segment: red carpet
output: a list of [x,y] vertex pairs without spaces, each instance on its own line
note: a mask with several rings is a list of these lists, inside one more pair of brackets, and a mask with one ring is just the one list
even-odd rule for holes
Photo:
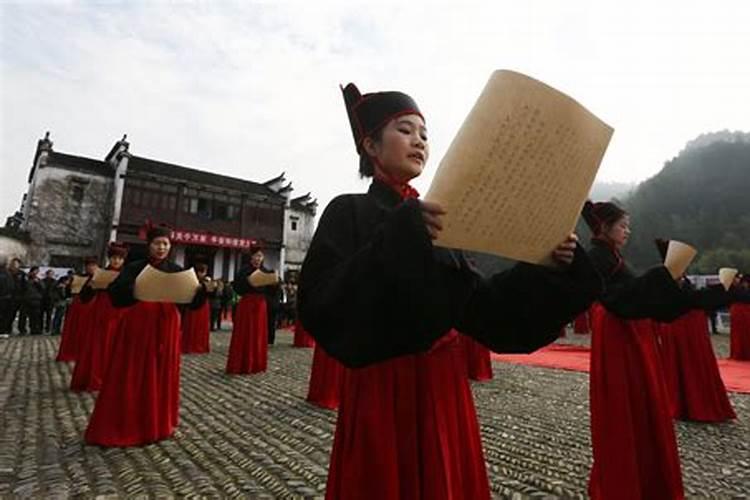
[[[589,347],[560,344],[553,344],[528,355],[492,354],[492,360],[515,364],[528,365],[582,372],[588,372],[590,364],[590,351]],[[728,391],[750,394],[750,362],[725,359],[719,359],[718,363],[722,379]]]

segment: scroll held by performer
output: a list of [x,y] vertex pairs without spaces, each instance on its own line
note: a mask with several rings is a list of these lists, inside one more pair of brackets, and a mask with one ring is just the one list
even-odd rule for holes
[[102,269],[97,269],[91,279],[91,284],[90,282],[92,288],[98,290],[106,289],[113,280],[119,275],[119,271],[106,270]]
[[148,264],[136,278],[134,292],[135,298],[141,301],[154,302],[167,302],[181,304],[191,303],[200,286],[197,276],[192,268],[179,272],[169,273],[158,270]]
[[80,293],[83,287],[89,280],[89,276],[81,276],[77,275],[73,277],[70,287],[71,293],[75,295]]
[[254,287],[260,287],[264,286],[275,285],[279,283],[279,278],[276,272],[266,272],[259,270],[257,270],[250,274],[248,278],[248,282]]
[[507,70],[497,70],[492,76],[442,159],[425,199],[438,203],[448,212],[443,218],[444,229],[435,243],[440,246],[485,252],[531,263],[550,264],[550,254],[573,230],[614,130],[570,97],[530,77]]

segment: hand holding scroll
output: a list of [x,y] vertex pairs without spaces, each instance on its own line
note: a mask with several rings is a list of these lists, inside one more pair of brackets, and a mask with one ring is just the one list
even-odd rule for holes
[[553,260],[559,264],[567,266],[573,262],[578,239],[577,234],[571,233],[566,239],[566,240],[559,244],[553,252],[552,255]]
[[443,228],[441,217],[446,213],[440,204],[433,202],[421,201],[420,205],[424,222],[427,230],[432,240],[434,240],[438,238],[440,232]]

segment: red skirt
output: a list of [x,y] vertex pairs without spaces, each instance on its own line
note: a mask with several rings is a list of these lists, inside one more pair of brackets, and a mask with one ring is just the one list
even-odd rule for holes
[[337,409],[340,402],[340,395],[343,373],[345,369],[343,365],[325,352],[320,345],[315,345],[308,390],[307,401],[318,406],[329,409]]
[[294,336],[293,347],[303,347],[307,348],[315,347],[315,342],[314,338],[307,333],[299,320],[297,320],[294,325]]
[[744,303],[735,303],[730,306],[730,359],[739,360],[750,361],[750,304]]
[[113,340],[110,362],[85,435],[86,443],[104,446],[140,446],[170,437],[178,423],[179,402],[180,348],[180,316],[176,305],[167,303],[139,302],[124,311]]
[[490,499],[490,494],[478,424],[465,366],[463,350],[454,332],[444,337],[428,354],[404,356],[359,369],[344,370],[340,407],[329,469],[326,499],[376,499],[405,500]]
[[210,352],[210,305],[206,302],[196,310],[186,309],[183,314],[182,323],[182,339],[181,346],[183,354],[198,353],[206,353]]
[[268,330],[266,298],[260,294],[246,294],[241,299],[236,309],[226,368],[226,372],[230,374],[249,374],[263,372],[267,369]]
[[590,400],[592,447],[594,462],[590,477],[589,492],[593,499],[616,500],[684,499],[678,450],[653,325],[650,320],[628,321],[616,317],[597,304],[592,310],[592,335],[590,385]]
[[66,312],[56,361],[65,362],[75,362],[77,354],[77,338],[78,324],[81,313],[81,311],[86,309],[91,305],[80,302],[79,295],[73,296],[73,298]]
[[660,346],[673,417],[678,419],[707,422],[720,422],[736,418],[721,377],[709,334],[706,313],[702,310],[693,310],[672,323],[660,325]]
[[484,381],[493,379],[493,373],[489,349],[470,337],[464,335],[460,335],[460,341],[463,346],[465,354],[469,379],[476,381]]
[[576,318],[574,322],[574,333],[579,334],[591,334],[589,311],[585,311]]
[[124,310],[113,306],[109,294],[105,292],[98,292],[92,302],[91,312],[79,318],[78,356],[72,376],[70,388],[74,391],[98,391],[101,387],[104,371],[108,363],[113,338],[117,324]]

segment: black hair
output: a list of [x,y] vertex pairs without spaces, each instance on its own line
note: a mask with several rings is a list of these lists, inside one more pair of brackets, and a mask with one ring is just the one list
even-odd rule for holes
[[[361,153],[360,153],[359,170],[360,177],[364,178],[369,177],[373,177],[375,172],[375,166],[372,160],[363,148]],[[382,142],[384,127],[381,127],[368,136],[376,143],[380,143]]]

